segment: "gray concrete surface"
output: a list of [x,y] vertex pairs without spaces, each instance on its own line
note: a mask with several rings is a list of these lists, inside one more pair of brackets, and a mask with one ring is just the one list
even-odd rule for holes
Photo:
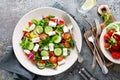
[[[75,13],[75,9],[77,6],[77,5],[76,1],[72,0],[0,0],[0,52],[1,58],[4,53],[6,46],[11,45],[12,45],[12,34],[14,30],[15,26],[21,17],[28,12],[33,9],[40,7],[48,6],[52,6],[55,2],[57,2],[64,6],[67,11],[71,12],[73,14]],[[112,80],[112,79],[108,78],[112,75],[114,79],[113,80],[120,80],[120,78],[119,73],[113,72],[115,71],[110,70],[109,74],[105,75],[102,74],[100,68],[99,70],[98,64],[94,70],[91,69],[92,54],[91,56],[89,49],[87,48],[89,47],[83,47],[84,51],[84,55],[83,53],[80,53],[84,56],[85,60],[84,64],[82,65],[81,65],[77,62],[69,69],[63,73],[55,76],[49,77],[42,77],[42,80],[81,80],[83,79],[79,76],[78,72],[81,67],[86,67],[90,72],[94,74],[94,76],[100,80]],[[91,18],[95,17],[99,19],[100,21],[100,18],[98,16],[96,11],[98,6],[101,4],[108,4],[112,12],[116,19],[116,20],[120,20],[120,0],[97,0],[97,4],[93,9],[89,11],[88,16],[88,17],[90,16]],[[12,77],[12,75],[7,72],[3,70],[0,70],[0,80],[13,80]],[[84,41],[83,43],[85,45],[86,45]],[[81,1],[83,0],[79,0]]]

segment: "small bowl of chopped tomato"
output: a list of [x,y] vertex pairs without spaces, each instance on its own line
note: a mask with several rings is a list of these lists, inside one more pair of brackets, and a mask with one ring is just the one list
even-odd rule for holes
[[120,22],[114,22],[110,24],[104,28],[101,34],[100,39],[100,47],[102,51],[104,56],[109,60],[114,63],[119,64],[120,64]]

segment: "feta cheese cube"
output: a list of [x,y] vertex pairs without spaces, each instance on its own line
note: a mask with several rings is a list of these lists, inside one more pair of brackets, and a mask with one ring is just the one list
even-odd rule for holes
[[34,30],[35,28],[35,24],[32,24],[30,27],[30,31]]
[[67,56],[68,54],[67,48],[63,48],[63,56]]
[[38,36],[37,38],[33,38],[32,41],[34,43],[41,41],[40,40],[40,38]]
[[57,23],[53,22],[54,21],[49,21],[49,26],[54,27],[56,27]]
[[37,52],[39,48],[39,44],[35,44],[34,49],[33,47],[33,51]]
[[55,31],[51,31],[53,32],[48,32],[48,35],[51,36],[56,34]]
[[49,56],[44,56],[43,55],[42,60],[49,60]]
[[61,65],[65,63],[65,59],[63,59],[63,60],[58,62],[58,65]]
[[28,50],[24,50],[23,49],[24,53],[28,54],[32,53]]
[[49,43],[49,47],[50,51],[54,51],[54,44],[53,43]]
[[63,28],[64,33],[67,32],[69,32],[69,30],[65,25]]

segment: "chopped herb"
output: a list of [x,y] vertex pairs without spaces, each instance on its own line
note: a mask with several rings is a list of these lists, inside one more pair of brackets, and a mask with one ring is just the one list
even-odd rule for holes
[[105,13],[103,12],[101,15],[101,16],[104,20],[107,26],[108,25],[113,22],[110,20],[111,14]]

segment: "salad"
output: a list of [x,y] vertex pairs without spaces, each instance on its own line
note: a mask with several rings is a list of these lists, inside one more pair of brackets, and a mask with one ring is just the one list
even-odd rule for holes
[[51,68],[55,69],[56,67],[61,65],[65,63],[65,58],[69,56],[70,55],[70,51],[73,47],[74,49],[74,41],[72,37],[72,34],[70,34],[69,29],[65,23],[64,20],[56,18],[56,17],[52,15],[49,15],[44,17],[40,20],[32,19],[29,23],[28,21],[28,25],[23,28],[23,36],[21,40],[20,46],[22,47],[23,51],[27,57],[31,62],[37,66],[37,68],[42,69],[47,68]]
[[116,23],[118,24],[115,24],[112,26],[106,28],[106,34],[104,35],[104,39],[105,43],[104,44],[105,49],[110,52],[112,57],[115,59],[120,59],[120,23]]

